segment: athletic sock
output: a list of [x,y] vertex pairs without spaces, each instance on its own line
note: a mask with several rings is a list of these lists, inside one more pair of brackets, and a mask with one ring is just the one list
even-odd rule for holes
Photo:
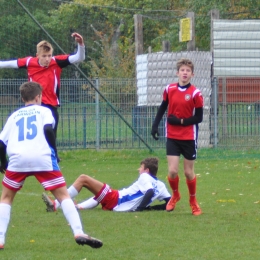
[[186,182],[188,187],[190,198],[190,203],[192,203],[196,201],[196,177],[195,175],[194,179],[190,180],[186,179]]
[[[72,185],[67,189],[69,194],[72,199],[78,195],[78,192],[76,188]],[[59,209],[61,205],[57,199],[55,201],[55,208],[57,211],[58,207]]]
[[79,215],[79,214],[72,200],[73,199],[64,199],[61,203],[61,207],[64,215],[68,223],[69,223],[74,235],[79,234],[84,234],[82,227],[81,221]]
[[91,198],[76,205],[81,209],[89,209],[94,208],[99,204],[94,198],[94,197]]
[[173,192],[173,196],[175,197],[179,197],[180,196],[178,188],[179,186],[179,177],[178,175],[173,179],[168,176],[168,181],[171,188]]
[[1,203],[0,204],[0,244],[2,244],[2,246],[5,242],[5,236],[9,223],[10,219],[11,207],[9,204]]
[[78,195],[78,192],[76,188],[72,185],[68,188],[68,192],[70,196],[72,199]]

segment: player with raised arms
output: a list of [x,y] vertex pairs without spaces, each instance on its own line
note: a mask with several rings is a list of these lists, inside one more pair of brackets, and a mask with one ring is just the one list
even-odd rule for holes
[[[63,213],[73,232],[75,240],[78,244],[82,245],[86,244],[93,248],[98,248],[102,246],[102,242],[99,240],[84,234],[80,218],[75,206],[68,193],[65,180],[60,170],[57,162],[55,137],[53,129],[55,121],[49,108],[41,106],[42,96],[42,88],[39,83],[31,82],[26,82],[20,86],[21,99],[25,102],[25,106],[11,114],[6,123],[0,135],[0,172],[5,173],[2,183],[2,191],[0,203],[0,249],[4,249],[6,234],[9,224],[12,204],[16,194],[23,186],[24,182],[27,177],[34,176],[42,185],[45,190],[49,190],[61,204]],[[6,155],[8,155],[9,163],[7,160]]]
[[[53,56],[53,47],[49,42],[44,40],[38,43],[36,47],[36,57],[30,56],[13,60],[4,61],[0,61],[0,68],[13,68],[17,69],[24,68],[27,70],[28,81],[38,82],[43,87],[42,98],[42,105],[47,107],[51,109],[53,116],[55,120],[55,125],[54,129],[55,137],[57,137],[57,131],[59,119],[58,107],[60,106],[59,94],[60,90],[60,80],[62,69],[71,64],[82,62],[85,58],[85,47],[83,37],[79,34],[75,32],[70,36],[75,37],[75,39],[78,44],[77,53],[70,55],[66,54]],[[58,156],[58,162],[60,160]]]

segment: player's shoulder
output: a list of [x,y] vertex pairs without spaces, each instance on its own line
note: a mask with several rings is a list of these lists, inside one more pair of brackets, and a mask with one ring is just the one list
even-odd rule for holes
[[59,54],[61,55],[57,55],[53,56],[53,59],[57,61],[57,60],[61,61],[59,60],[64,60],[69,59],[67,58],[71,55],[67,54]]
[[178,83],[177,82],[175,83],[171,83],[166,86],[165,91],[167,92],[178,89]]
[[202,95],[200,89],[195,86],[196,85],[192,85],[188,88],[192,93],[193,91],[193,96],[197,95],[197,94],[201,96]]
[[152,177],[149,173],[145,172],[141,174],[140,173],[139,179],[151,179]]
[[44,106],[38,105],[36,105],[36,108],[40,111],[48,113],[52,113],[50,108]]
[[167,186],[166,185],[162,180],[158,179],[157,178],[157,183],[163,186]]
[[38,64],[38,59],[36,57],[30,56],[26,56],[28,57],[18,58],[17,61],[18,67],[28,67],[29,63],[31,64],[33,62],[37,64]]
[[190,89],[192,89],[194,91],[199,91],[200,93],[200,89],[196,86],[192,84],[191,84],[189,88]]

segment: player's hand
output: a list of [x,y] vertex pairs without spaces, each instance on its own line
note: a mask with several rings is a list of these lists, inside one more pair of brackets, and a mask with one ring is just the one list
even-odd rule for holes
[[167,122],[172,125],[181,125],[181,119],[178,118],[172,114],[170,114],[167,118]]
[[84,41],[82,36],[79,34],[75,32],[76,33],[73,33],[70,35],[76,39],[74,40],[82,46],[84,45]]
[[156,126],[152,126],[151,134],[155,140],[158,140],[159,138],[159,134],[158,127]]

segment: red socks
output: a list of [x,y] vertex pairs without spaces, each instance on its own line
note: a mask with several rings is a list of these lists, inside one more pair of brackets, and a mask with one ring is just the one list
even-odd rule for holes
[[173,196],[175,197],[179,197],[179,189],[178,191],[179,183],[179,176],[177,175],[178,176],[173,179],[168,176],[168,181],[171,188],[173,192]]
[[196,201],[196,175],[195,178],[192,180],[190,180],[186,179],[186,181],[188,188],[190,196],[190,202],[192,202]]

